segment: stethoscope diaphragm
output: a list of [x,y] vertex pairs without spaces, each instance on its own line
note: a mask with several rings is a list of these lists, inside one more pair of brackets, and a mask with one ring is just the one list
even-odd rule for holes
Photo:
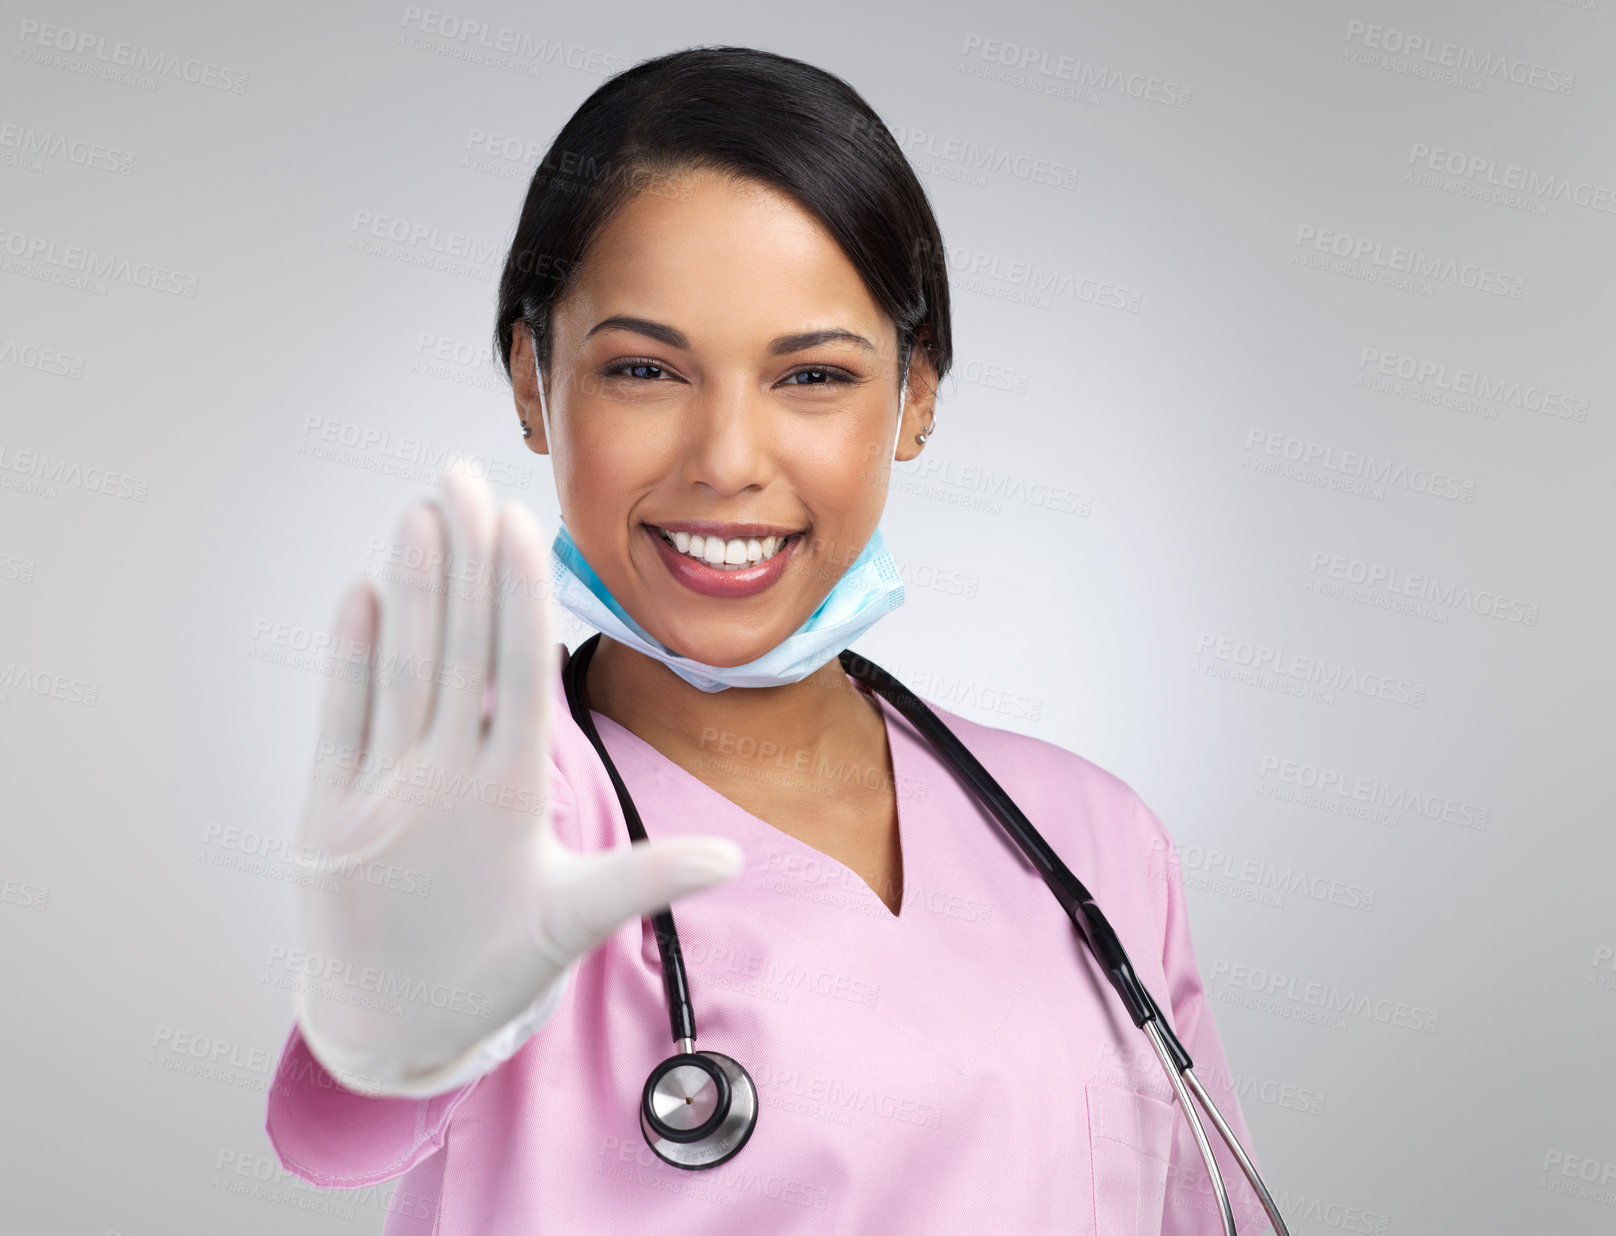
[[650,1149],[668,1164],[687,1169],[711,1168],[725,1162],[745,1145],[756,1124],[758,1108],[756,1088],[745,1068],[728,1055],[706,1050],[698,1052],[681,1052],[665,1060],[650,1073],[642,1093],[641,1128]]

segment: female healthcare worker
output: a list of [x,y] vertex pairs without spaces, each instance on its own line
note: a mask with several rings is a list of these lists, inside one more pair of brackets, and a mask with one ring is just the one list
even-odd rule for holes
[[[506,1233],[1221,1233],[1225,1228],[1195,1141],[1154,1054],[1043,880],[960,777],[897,707],[847,672],[837,654],[903,598],[897,569],[879,534],[891,465],[923,449],[952,351],[942,240],[923,190],[885,126],[846,82],[802,62],[746,48],[708,47],[659,57],[607,79],[570,120],[534,174],[501,282],[496,336],[529,448],[551,456],[564,523],[547,558],[539,524],[519,502],[496,512],[485,485],[456,472],[401,520],[401,565],[382,602],[359,580],[338,617],[339,641],[376,671],[330,681],[301,852],[325,877],[304,886],[297,1014],[268,1099],[267,1131],[285,1168],[318,1185],[347,1190],[397,1178],[385,1232],[490,1236]],[[1125,783],[1077,754],[933,709],[1093,893],[1238,1139],[1250,1144],[1193,952],[1183,890],[1164,826]],[[718,1099],[748,1114],[695,1171],[641,1119],[650,1077],[675,1051],[655,914],[673,904],[696,1025],[678,1047],[742,1062],[744,1075],[704,1064],[658,1130],[705,1119]],[[1241,1231],[1262,1231],[1261,1205],[1229,1150],[1211,1139]],[[603,632],[572,657],[553,637],[548,596]],[[1058,566],[1055,541],[1017,551]],[[649,839],[630,845],[629,801]]]

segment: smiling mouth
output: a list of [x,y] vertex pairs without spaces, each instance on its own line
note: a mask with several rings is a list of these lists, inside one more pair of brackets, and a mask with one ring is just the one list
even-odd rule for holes
[[786,546],[804,535],[801,531],[782,536],[724,538],[664,529],[658,526],[646,524],[650,529],[664,540],[678,553],[716,569],[728,571],[740,571],[770,560]]

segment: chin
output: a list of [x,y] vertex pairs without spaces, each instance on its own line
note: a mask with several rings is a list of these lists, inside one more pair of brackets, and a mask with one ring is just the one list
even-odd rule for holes
[[682,639],[677,636],[667,638],[657,635],[659,640],[685,657],[700,663],[716,667],[729,668],[747,664],[762,656],[778,644],[780,640],[769,642],[765,639]]

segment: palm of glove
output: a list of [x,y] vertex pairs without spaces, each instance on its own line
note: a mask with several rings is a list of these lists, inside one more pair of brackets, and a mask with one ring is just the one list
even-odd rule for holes
[[355,582],[344,602],[300,841],[305,865],[323,872],[301,889],[301,916],[311,975],[298,990],[298,1017],[306,1040],[319,1061],[350,1089],[372,1094],[431,1094],[497,1065],[554,1012],[571,966],[623,923],[732,876],[740,868],[739,848],[722,838],[675,839],[581,855],[556,839],[550,799],[550,726],[558,655],[547,593],[547,541],[531,512],[514,502],[497,515],[485,483],[452,472],[445,476],[441,509],[417,502],[402,519],[383,605],[365,581]]

